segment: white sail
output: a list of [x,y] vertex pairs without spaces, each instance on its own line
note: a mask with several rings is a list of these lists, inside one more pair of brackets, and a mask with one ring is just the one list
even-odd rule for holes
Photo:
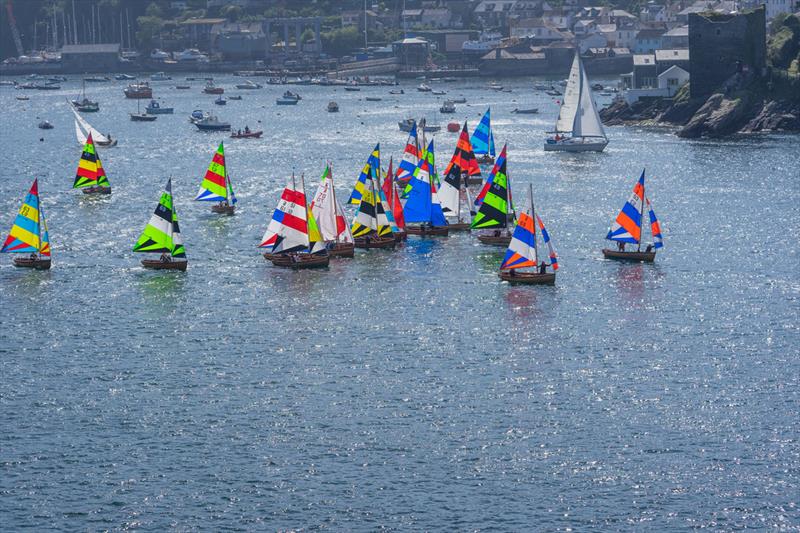
[[353,243],[354,239],[351,231],[350,226],[347,221],[343,208],[337,199],[336,204],[336,214],[337,218],[341,217],[341,223],[343,227],[342,231],[337,234],[339,242],[349,243]]
[[[99,131],[95,129],[86,121],[81,116],[73,107],[72,110],[76,120],[80,125],[83,131],[87,133],[87,137],[89,132],[91,133],[95,142],[104,143],[104,144],[109,142],[109,139]],[[83,142],[85,143],[85,139]]]
[[578,50],[576,50],[575,55],[564,93],[555,129],[558,132],[572,132],[575,116],[579,105],[580,93],[581,64]]
[[76,137],[80,145],[85,145],[87,140],[87,136],[83,131],[80,126],[77,120],[75,122]]
[[[441,188],[437,191],[438,197],[441,202],[442,209],[445,215],[453,215],[458,213],[459,207],[459,189],[454,186],[446,179],[441,182]],[[459,175],[459,181],[462,179]]]
[[606,137],[595,105],[592,97],[592,93],[589,81],[582,63],[580,65],[580,97],[578,109],[575,115],[572,130],[572,137]]
[[337,237],[336,210],[332,192],[333,183],[329,176],[326,176],[319,186],[314,197],[312,205],[312,213],[317,223],[321,236],[324,241],[335,241]]

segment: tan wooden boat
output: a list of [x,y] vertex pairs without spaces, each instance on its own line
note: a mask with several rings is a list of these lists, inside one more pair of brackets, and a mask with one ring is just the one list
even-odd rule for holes
[[471,231],[471,225],[468,221],[463,223],[450,223],[447,227],[449,231]]
[[274,266],[285,267],[295,269],[320,268],[328,267],[331,255],[326,251],[313,254],[305,253],[298,253],[294,252],[286,254],[264,254],[265,258],[271,261]]
[[515,270],[501,270],[498,274],[501,279],[513,284],[531,284],[554,285],[556,276],[555,272],[545,273],[523,272],[515,272]]
[[367,249],[393,249],[397,242],[393,234],[392,236],[378,237],[374,236],[358,237],[354,239],[356,248]]
[[478,235],[478,239],[482,244],[498,246],[509,246],[512,237],[511,233],[507,232],[499,235],[491,234],[484,234]]
[[404,230],[402,230],[393,233],[397,242],[401,242],[407,240],[408,233]]
[[82,188],[83,194],[100,194],[104,195],[111,194],[111,187],[99,186],[91,186],[93,187]]
[[14,266],[24,268],[32,268],[38,270],[47,270],[51,268],[51,259],[43,259],[37,256],[36,258],[26,257],[20,257],[14,258],[13,262]]
[[218,214],[235,215],[235,205],[216,204],[211,207],[211,211]]
[[145,259],[140,262],[146,268],[160,270],[175,270],[186,271],[188,263],[186,260],[178,261],[175,260],[163,261],[159,259],[155,260],[149,259]]
[[355,247],[354,243],[350,243],[336,242],[333,247],[328,250],[331,257],[341,257],[350,258],[354,257],[354,249]]
[[406,225],[405,230],[408,235],[429,236],[447,236],[449,233],[449,226],[439,226],[417,225]]
[[623,251],[607,249],[603,249],[602,251],[605,258],[610,259],[638,262],[654,262],[656,251]]

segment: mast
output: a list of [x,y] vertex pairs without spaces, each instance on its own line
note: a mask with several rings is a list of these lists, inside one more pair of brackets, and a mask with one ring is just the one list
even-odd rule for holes
[[538,263],[538,245],[537,241],[536,220],[535,210],[534,205],[532,191],[532,184],[529,184],[529,200],[531,208],[531,215],[533,223],[533,235],[534,253],[537,255],[536,260]]
[[[338,205],[335,194],[335,188],[332,176],[332,166],[330,161],[328,161],[329,176],[331,192],[333,204],[334,214],[334,221],[336,229],[338,230],[338,223],[337,217]],[[339,242],[339,235],[338,231],[334,240],[335,244]],[[345,224],[347,223],[345,219]]]
[[638,240],[637,247],[637,252],[641,251],[641,243],[643,239],[644,233],[644,229],[643,225],[645,204],[645,188],[644,181],[643,179],[642,188],[642,193],[641,204],[639,225],[640,229],[640,236]]
[[39,252],[38,256],[41,256],[42,246],[43,248],[42,237],[42,220],[43,216],[42,203],[41,196],[37,179],[38,208],[37,213],[38,219],[37,230],[38,234],[39,248]]

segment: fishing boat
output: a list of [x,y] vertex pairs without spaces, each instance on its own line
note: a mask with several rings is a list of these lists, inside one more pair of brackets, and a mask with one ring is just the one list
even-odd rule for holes
[[255,83],[249,80],[246,80],[245,82],[238,84],[235,85],[236,88],[242,90],[248,90],[261,89],[263,86],[257,83]]
[[331,257],[354,257],[354,239],[342,208],[336,198],[335,188],[330,164],[327,164],[319,185],[311,204],[311,210],[318,227],[322,239],[325,243]]
[[48,130],[49,130],[54,128],[53,124],[46,120],[39,122],[38,127],[39,129]]
[[86,144],[89,134],[92,135],[95,146],[104,147],[112,147],[117,145],[118,140],[102,134],[88,123],[76,110],[72,109],[75,120],[75,128],[77,141],[82,146]]
[[470,140],[474,153],[477,158],[479,164],[493,164],[495,161],[495,144],[491,124],[490,109],[487,109],[476,129],[474,131]]
[[214,154],[201,184],[200,189],[194,201],[201,201],[218,202],[211,207],[211,211],[219,214],[234,215],[237,201],[232,188],[232,184],[228,173],[224,151],[224,143],[220,142],[219,146]]
[[297,101],[301,100],[303,98],[297,93],[295,93],[291,91],[287,90],[283,95],[282,98],[287,99],[291,99]]
[[170,178],[167,182],[156,209],[134,247],[133,252],[152,253],[161,253],[160,259],[145,259],[140,262],[145,268],[161,270],[176,270],[185,271],[188,264],[186,253],[179,227],[177,214],[174,205]]
[[82,85],[82,92],[81,97],[70,102],[78,112],[99,112],[99,103],[91,100],[87,98],[85,88],[85,79]]
[[[472,203],[469,193],[468,184],[471,177],[480,181],[480,168],[471,147],[469,134],[466,121],[465,121],[453,155],[444,172],[445,176],[439,192],[439,197],[441,201],[442,210],[445,216],[455,217],[455,221],[448,219],[448,227],[450,231],[470,231],[471,219],[475,214],[471,207]],[[466,211],[469,215],[469,219],[465,221],[462,203],[466,203]]]
[[[617,216],[605,239],[617,242],[617,249],[602,249],[604,258],[640,262],[654,262],[657,250],[663,247],[663,238],[659,222],[650,201],[645,193],[645,171],[643,170],[631,196]],[[645,206],[647,206],[653,244],[648,244],[644,252],[641,248],[643,235],[642,231],[643,217]],[[636,244],[636,250],[625,250],[626,244]]]
[[[405,132],[410,132],[412,127],[413,127],[418,123],[412,118],[408,118],[404,120],[399,122],[398,121],[399,129]],[[441,126],[434,124],[428,124],[424,119],[419,122],[419,128],[426,132],[436,132],[441,130]]]
[[444,114],[451,114],[456,112],[456,108],[454,103],[450,100],[446,100],[440,107],[439,111]]
[[10,253],[29,254],[25,257],[16,257],[13,262],[14,266],[26,268],[33,268],[39,270],[45,270],[51,268],[51,253],[49,235],[43,207],[40,201],[38,186],[38,179],[35,179],[25,198],[12,226],[8,236],[0,250],[0,253]]
[[220,121],[215,115],[206,114],[203,118],[195,120],[193,123],[200,131],[230,131],[230,123]]
[[[541,219],[534,209],[532,190],[532,185],[529,185],[529,208],[521,212],[516,226],[498,274],[501,279],[512,284],[529,284],[554,285],[556,280],[556,272],[558,268],[558,259],[548,233]],[[537,255],[537,224],[540,229],[543,241],[548,247],[550,262],[549,265],[543,260],[539,263]],[[547,271],[548,265],[552,271]]]
[[189,122],[193,124],[197,122],[202,120],[207,117],[210,116],[207,112],[203,112],[202,110],[193,110],[189,118]]
[[159,102],[155,100],[151,100],[146,109],[146,113],[153,115],[164,114],[173,114],[175,108],[169,107],[165,107],[161,106]]
[[327,106],[327,111],[330,112],[339,112],[339,107],[338,103],[334,101],[330,101]]
[[436,171],[435,166],[434,143],[432,139],[420,160],[419,164],[405,191],[407,199],[404,208],[405,230],[409,235],[428,236],[447,236],[449,232],[449,225],[444,214],[437,190],[435,177]]
[[111,194],[111,186],[95,147],[91,133],[90,133],[83,148],[79,161],[73,186],[74,189],[82,189],[84,194],[100,194],[104,195]]
[[365,97],[365,101],[374,102],[378,102],[382,101],[382,98],[381,97],[371,96],[367,96],[369,97]]
[[259,247],[268,250],[264,255],[265,259],[271,261],[273,265],[295,269],[322,268],[329,266],[330,254],[319,232],[313,214],[308,207],[302,175],[299,188],[293,173],[283,192]]
[[153,95],[152,89],[147,82],[140,82],[131,84],[123,90],[126,98],[133,99],[151,99]]
[[417,88],[418,91],[421,92],[430,92],[432,91],[431,87],[424,83],[421,83]]
[[538,108],[532,108],[524,109],[516,108],[510,112],[517,114],[538,114],[539,111]]
[[499,246],[509,246],[512,236],[510,228],[514,223],[515,217],[511,195],[510,179],[507,172],[506,147],[504,146],[489,177],[475,200],[478,210],[472,220],[471,229],[476,230],[488,230],[478,234],[478,240],[483,244]]
[[590,85],[578,51],[576,50],[554,131],[547,133],[554,134],[545,140],[544,151],[553,151],[582,152],[589,151],[601,152],[607,146],[608,142],[592,96]]
[[218,98],[214,100],[214,104],[217,105],[225,105],[227,104],[227,100],[224,97],[220,96]]
[[215,86],[213,81],[208,81],[204,87],[203,92],[207,94],[219,95],[224,93],[224,88]]
[[129,113],[130,119],[132,121],[146,122],[150,122],[155,121],[158,117],[157,115],[153,115],[146,112],[142,113],[140,109],[140,99],[137,99],[137,113]]
[[166,75],[164,72],[156,72],[150,76],[150,80],[153,81],[167,81],[172,80],[171,76]]
[[291,98],[288,98],[283,97],[276,99],[276,105],[295,105],[297,104],[299,100]]
[[381,199],[385,199],[384,210],[389,218],[396,241],[399,242],[407,240],[407,233],[405,230],[405,220],[403,210],[403,206],[400,200],[400,194],[397,188],[397,183],[395,179],[393,168],[393,161],[390,156],[390,162],[381,187],[383,195]]
[[234,139],[259,138],[263,135],[263,130],[254,131],[250,131],[247,127],[245,130],[238,130],[237,132],[233,132],[230,137]]

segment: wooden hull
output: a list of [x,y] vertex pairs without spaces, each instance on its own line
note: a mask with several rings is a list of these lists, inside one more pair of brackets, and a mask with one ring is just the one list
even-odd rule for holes
[[51,268],[51,259],[43,259],[39,258],[33,259],[29,257],[18,257],[13,260],[14,266],[24,268],[32,268],[38,270],[47,270]]
[[483,179],[479,176],[470,176],[467,180],[467,184],[470,185],[482,185],[483,183]]
[[449,226],[421,226],[407,225],[405,228],[407,235],[428,236],[447,236],[449,233]]
[[386,237],[376,237],[372,236],[370,237],[359,237],[354,239],[354,244],[356,248],[367,249],[393,249],[397,242],[394,236]]
[[546,273],[516,272],[512,271],[500,271],[498,275],[503,280],[513,284],[526,284],[549,285],[554,285],[555,283],[556,273]]
[[89,195],[94,194],[106,195],[111,194],[111,187],[99,186],[93,186],[86,188],[82,189],[83,194]]
[[607,249],[603,249],[602,251],[605,258],[612,259],[636,262],[654,262],[656,252],[654,251],[648,252],[644,251],[623,251]]
[[218,214],[235,215],[235,205],[222,205],[216,204],[211,207],[211,211]]
[[451,231],[471,231],[471,224],[467,222],[459,222],[453,223],[448,224],[447,228]]
[[263,131],[255,131],[257,132],[244,133],[240,134],[236,133],[232,133],[231,138],[235,139],[242,138],[259,138],[263,135]]
[[394,235],[396,242],[402,242],[407,240],[408,234],[405,230],[400,230],[402,231],[395,232]]
[[186,260],[180,261],[166,261],[145,259],[140,262],[144,268],[159,270],[173,270],[186,271],[188,263]]
[[498,235],[490,234],[478,235],[478,239],[482,244],[498,246],[503,246],[507,247],[510,243],[511,239],[511,234],[509,233]]
[[324,268],[329,266],[330,257],[329,253],[310,254],[306,253],[291,253],[287,254],[264,254],[264,257],[271,261],[274,266],[296,269]]
[[335,243],[335,245],[331,248],[328,251],[331,257],[337,257],[354,258],[354,251],[355,247],[354,243]]

